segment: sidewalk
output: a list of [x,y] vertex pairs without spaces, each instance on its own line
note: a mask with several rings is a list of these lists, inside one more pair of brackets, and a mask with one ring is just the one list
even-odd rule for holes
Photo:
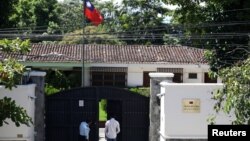
[[104,128],[99,128],[99,141],[107,141],[105,139]]

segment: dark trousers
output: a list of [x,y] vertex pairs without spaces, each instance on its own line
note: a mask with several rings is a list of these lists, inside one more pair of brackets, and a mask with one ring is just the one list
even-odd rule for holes
[[79,136],[79,141],[88,141],[86,137],[87,136]]
[[107,141],[116,141],[116,139],[111,139],[107,138]]

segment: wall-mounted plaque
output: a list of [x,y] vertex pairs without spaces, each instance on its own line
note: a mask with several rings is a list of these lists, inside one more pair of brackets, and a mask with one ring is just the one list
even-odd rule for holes
[[84,100],[79,100],[79,107],[84,107]]
[[200,99],[182,99],[182,111],[185,113],[200,113]]

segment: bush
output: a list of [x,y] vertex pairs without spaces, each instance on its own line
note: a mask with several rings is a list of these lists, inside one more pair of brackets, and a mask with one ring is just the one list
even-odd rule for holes
[[150,95],[150,88],[148,87],[142,87],[138,88],[129,88],[129,91],[131,91],[139,94],[144,96],[149,97]]

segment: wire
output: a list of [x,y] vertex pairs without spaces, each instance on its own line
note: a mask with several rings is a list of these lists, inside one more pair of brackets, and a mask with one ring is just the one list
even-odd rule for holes
[[[223,26],[227,26],[244,25],[250,25],[250,21],[244,20],[246,21],[238,21],[220,22],[221,23],[217,22],[207,21],[207,23],[191,24],[192,23],[184,24],[171,24],[173,25],[167,24],[159,26],[155,26],[154,28],[171,28],[175,27],[182,28],[190,28],[207,27]],[[50,26],[30,26],[32,27],[10,28],[2,28],[1,27],[0,32],[7,32],[23,30],[26,31],[30,31],[30,29],[34,29],[31,31],[47,31],[47,28]],[[67,27],[71,27],[71,25],[67,25],[63,26],[57,27],[57,29],[67,29]],[[138,29],[138,27],[133,27],[129,29]],[[86,25],[93,25],[90,23]],[[43,30],[41,30],[41,29],[45,29]],[[144,27],[147,28],[149,27]]]
[[[163,40],[163,38],[161,37],[153,37],[155,38],[149,37],[131,37],[115,38],[109,38],[101,39],[97,37],[98,38],[90,38],[87,40],[92,41],[132,41],[149,40],[153,40],[151,41],[159,40]],[[23,36],[24,37],[17,36],[15,37],[11,36],[13,37],[8,37],[5,39],[14,39],[18,37],[22,39],[30,39],[34,41],[42,41],[40,40],[49,41],[62,41],[61,37],[55,36],[57,37],[53,36],[41,37],[43,36],[39,37],[35,36],[31,37]],[[196,40],[207,40],[205,41],[209,40],[224,39],[233,39],[231,38],[222,37],[218,38],[197,38],[199,37],[193,38],[186,38],[183,37],[179,39],[186,39],[191,40],[189,39]],[[64,42],[69,42],[69,40],[65,40]],[[79,36],[79,38],[82,38],[82,36]],[[208,45],[210,44],[205,44],[204,42],[204,45]],[[191,43],[187,43],[185,44],[189,44]],[[217,45],[219,44],[214,44]],[[232,44],[235,45],[237,44]],[[194,43],[193,45],[195,45]],[[221,45],[220,43],[219,45]],[[230,45],[229,43],[228,45]]]
[[[133,35],[133,37],[136,35],[140,36],[144,35],[148,35],[150,34],[154,36],[158,36],[169,35],[179,37],[181,37],[186,36],[184,37],[193,36],[229,36],[248,36],[250,33],[246,32],[229,32],[213,33],[195,34],[191,34],[175,33],[160,33],[157,31],[161,31],[166,29],[161,28],[163,29],[157,29],[141,30],[120,32],[105,32],[99,33],[83,34],[87,36],[94,35],[102,35],[106,34],[111,35],[129,36]],[[80,33],[77,34],[75,33],[59,34],[47,34],[49,35],[43,34],[33,33],[27,34],[29,33],[25,34],[18,33],[16,34],[0,33],[1,36],[9,36],[13,35],[24,36],[31,36],[35,35],[46,36],[75,36],[82,35],[80,36],[84,35]],[[134,33],[136,32],[137,34]],[[157,32],[159,33],[154,33]]]

